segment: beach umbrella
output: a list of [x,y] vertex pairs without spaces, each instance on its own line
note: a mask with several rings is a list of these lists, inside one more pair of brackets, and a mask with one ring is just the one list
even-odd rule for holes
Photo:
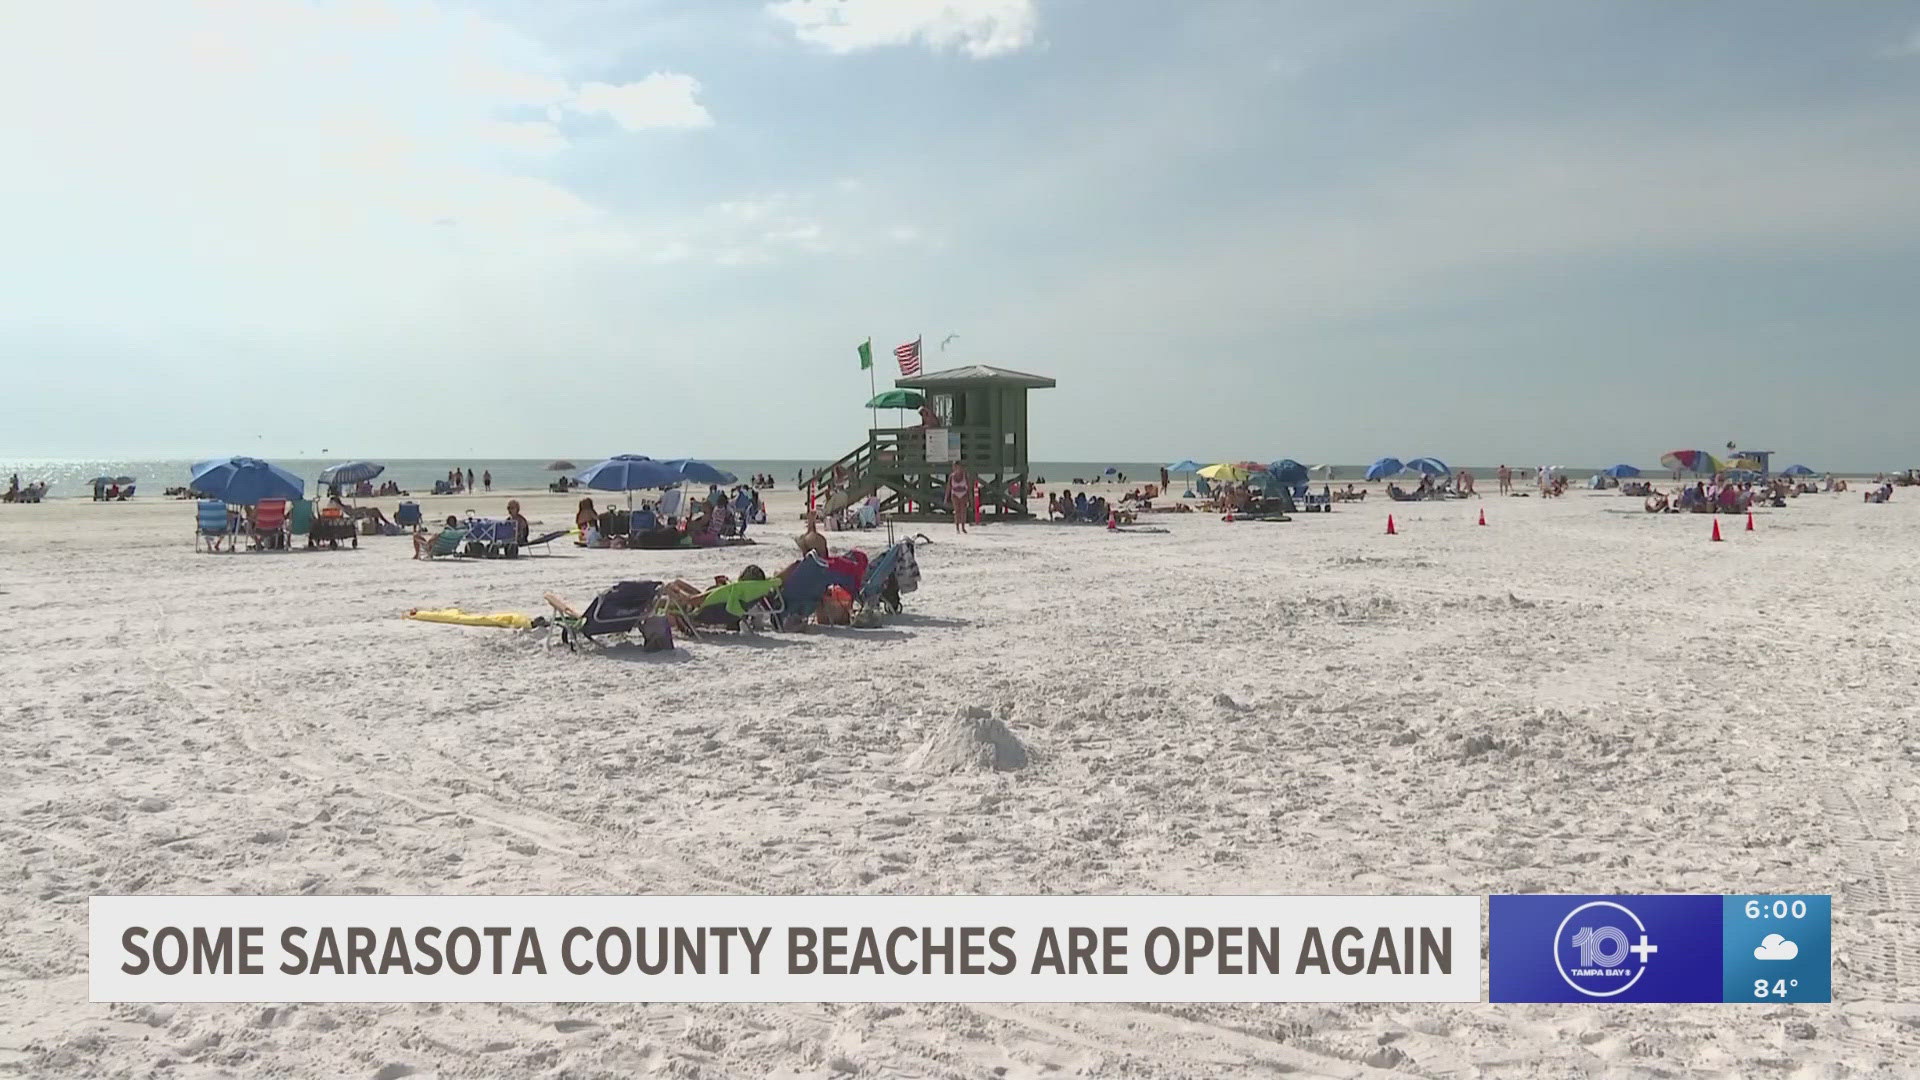
[[917,409],[926,403],[924,397],[916,392],[903,389],[893,389],[874,396],[864,406],[870,409],[887,408],[896,409]]
[[1430,457],[1420,457],[1405,462],[1404,469],[1430,476],[1445,476],[1450,475],[1450,471],[1445,463],[1436,458]]
[[737,482],[737,477],[731,473],[705,462],[692,459],[672,459],[659,463],[674,473],[680,481],[718,485],[731,485]]
[[1294,485],[1306,483],[1309,478],[1308,470],[1304,465],[1292,459],[1281,459],[1268,466],[1268,470],[1281,484]]
[[1220,463],[1204,467],[1198,470],[1199,475],[1211,480],[1245,481],[1252,473],[1242,466],[1230,463]]
[[663,488],[677,486],[681,481],[679,475],[664,463],[643,455],[622,454],[605,460],[580,472],[574,479],[581,485],[594,490],[626,492],[629,509],[632,503],[632,491],[640,489]]
[[1816,471],[1802,464],[1793,464],[1780,471],[1782,476],[1801,477],[1817,475]]
[[1368,481],[1376,481],[1390,477],[1403,471],[1404,467],[1400,460],[1392,457],[1383,457],[1369,466],[1364,475],[1364,479]]
[[571,472],[578,468],[573,462],[563,459],[559,459],[549,463],[545,468],[549,471],[560,471]]
[[107,485],[111,484],[124,485],[135,483],[135,478],[128,476],[111,477],[102,475],[91,479],[87,483],[95,485]]
[[1168,465],[1167,468],[1170,473],[1186,473],[1190,474],[1196,472],[1201,468],[1201,464],[1191,459],[1183,459],[1182,461]]
[[1600,471],[1601,475],[1617,478],[1633,478],[1641,476],[1641,470],[1631,465],[1622,463],[1614,465]]
[[384,471],[385,465],[363,461],[356,461],[332,466],[322,471],[319,475],[317,483],[321,486],[335,484],[354,484],[377,477]]
[[1660,462],[1667,469],[1679,471],[1688,471],[1698,474],[1719,472],[1725,466],[1711,454],[1700,450],[1675,450],[1662,455]]
[[231,458],[209,460],[194,464],[190,470],[190,489],[232,505],[254,505],[266,498],[300,499],[304,495],[305,481],[284,469],[257,458],[236,456]]

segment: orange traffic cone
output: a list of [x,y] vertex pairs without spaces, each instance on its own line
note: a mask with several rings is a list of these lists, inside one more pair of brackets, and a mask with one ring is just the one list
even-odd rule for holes
[[1108,521],[1106,527],[1108,531],[1118,531],[1116,511],[1110,509]]
[[1484,511],[1484,507],[1479,511],[1479,515],[1477,524],[1480,526],[1484,526],[1487,524]]
[[1387,520],[1386,535],[1397,535],[1397,532],[1393,516],[1390,513]]
[[1235,520],[1232,509],[1229,507],[1223,519],[1226,523],[1231,523]]
[[1751,511],[1748,511],[1746,518],[1746,531],[1755,531],[1754,520]]
[[1713,522],[1711,541],[1716,542],[1722,541],[1721,531],[1716,517]]

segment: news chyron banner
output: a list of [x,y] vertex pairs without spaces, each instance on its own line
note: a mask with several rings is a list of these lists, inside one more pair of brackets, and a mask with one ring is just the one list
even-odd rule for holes
[[96,1002],[1421,1002],[1481,1001],[1480,896],[696,896],[95,896],[90,907],[90,998]]
[[1494,895],[1489,900],[1489,995],[1492,1002],[1822,1003],[1831,1001],[1831,899],[1824,895]]

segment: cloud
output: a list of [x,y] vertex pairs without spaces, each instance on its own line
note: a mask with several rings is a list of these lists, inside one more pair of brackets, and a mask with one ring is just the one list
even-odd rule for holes
[[1792,960],[1798,956],[1798,947],[1796,943],[1776,933],[1765,935],[1760,945],[1753,950],[1754,957],[1759,960]]
[[919,44],[933,51],[958,50],[979,60],[1031,48],[1037,38],[1038,16],[1033,0],[780,0],[767,6],[768,13],[791,26],[797,38],[841,54],[877,48]]
[[696,100],[700,85],[694,77],[684,74],[656,72],[636,82],[618,85],[596,82],[586,84],[566,103],[574,110],[586,113],[606,113],[628,131],[662,128],[694,129],[711,126],[713,122],[708,110]]

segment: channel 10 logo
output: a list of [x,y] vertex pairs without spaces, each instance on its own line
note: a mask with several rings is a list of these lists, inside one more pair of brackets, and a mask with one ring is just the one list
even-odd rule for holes
[[1497,1002],[1677,1002],[1721,1000],[1721,897],[1717,895],[1525,895],[1493,895],[1489,909],[1489,1000]]
[[1612,901],[1590,901],[1569,911],[1554,937],[1554,963],[1563,980],[1578,993],[1595,998],[1617,997],[1632,988],[1646,972],[1650,959],[1658,953],[1660,947],[1650,940],[1645,923],[1628,906]]

